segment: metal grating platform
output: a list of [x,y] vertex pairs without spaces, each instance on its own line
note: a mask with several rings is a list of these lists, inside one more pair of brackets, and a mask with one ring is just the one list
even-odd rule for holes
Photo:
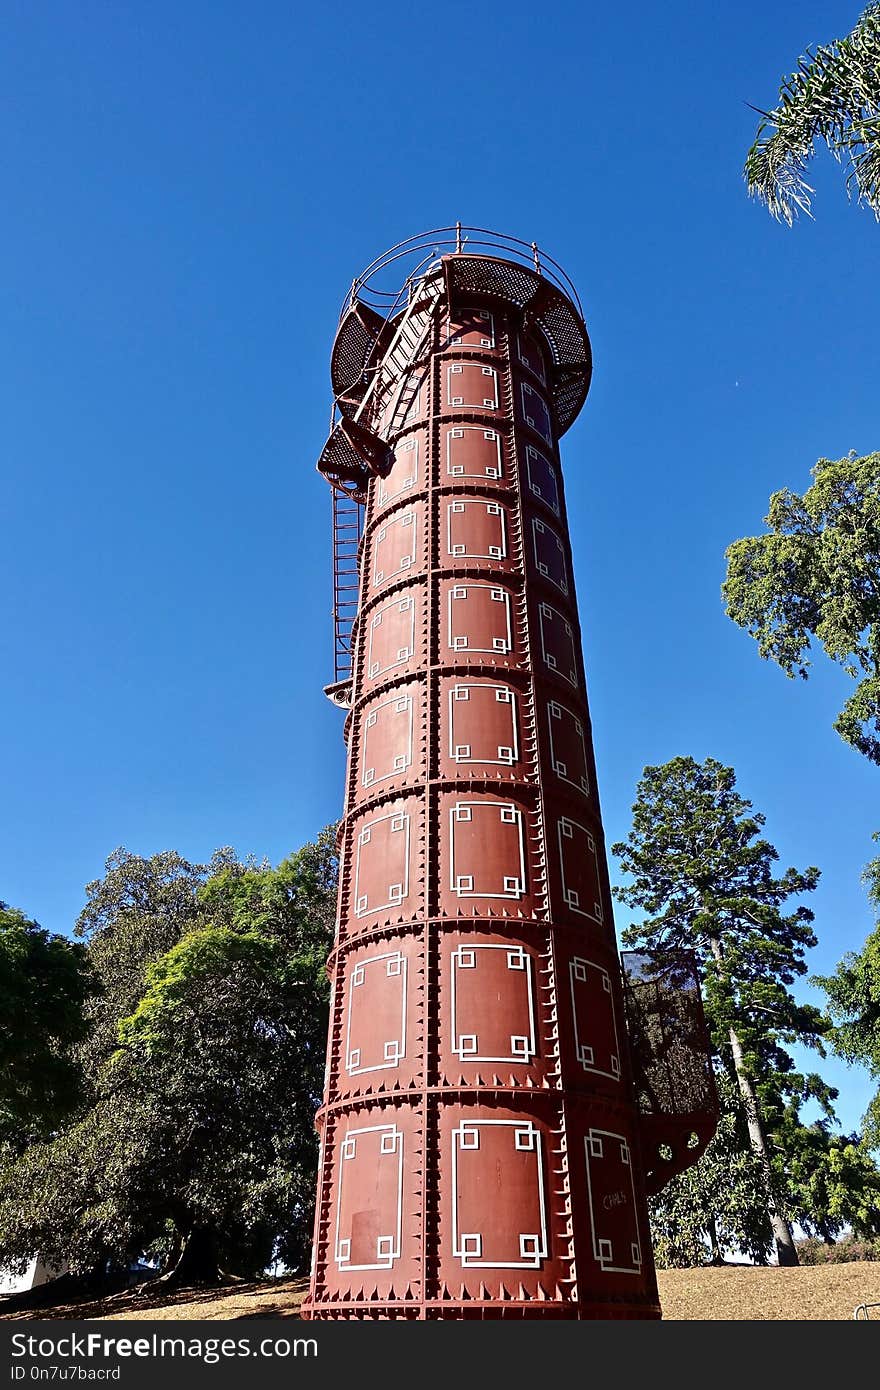
[[659,1191],[671,1177],[689,1167],[704,1149],[714,1134],[718,1113],[718,1100],[711,1063],[711,1053],[703,1009],[699,978],[694,957],[688,952],[657,958],[646,952],[623,952],[621,957],[624,975],[624,993],[635,1089],[640,1111],[648,1193]]

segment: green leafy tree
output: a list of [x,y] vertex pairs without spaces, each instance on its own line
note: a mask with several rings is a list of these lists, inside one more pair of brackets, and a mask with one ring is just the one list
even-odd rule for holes
[[[186,1242],[180,1276],[212,1277],[222,1255],[240,1245],[242,1225],[277,1233],[289,1258],[298,1231],[300,1256],[309,1222],[317,1152],[312,1120],[320,1098],[327,1019],[322,958],[258,931],[235,932],[225,927],[207,926],[186,936],[148,969],[146,992],[132,1015],[119,1023],[120,1048],[107,1072],[107,1084],[149,1099],[166,1120],[161,1129],[152,1124],[143,1139],[152,1143],[151,1180],[169,1202],[167,1215]],[[171,1146],[161,1143],[163,1129],[174,1131]],[[259,1263],[266,1265],[274,1252],[270,1244]]]
[[818,1235],[829,1245],[848,1227],[858,1236],[870,1238],[880,1234],[880,1172],[866,1144],[856,1135],[833,1134],[826,1119],[805,1126],[794,1112],[781,1142],[786,1155],[787,1207],[790,1214],[809,1235]]
[[[9,1262],[35,1250],[53,1264],[63,1256],[76,1271],[150,1252],[181,1282],[211,1281],[222,1271],[253,1275],[278,1256],[294,1269],[302,1265],[309,1245],[317,1152],[312,1119],[321,1094],[329,992],[324,964],[332,938],[337,864],[331,831],[277,867],[238,864],[227,850],[216,860],[213,877],[173,855],[140,862],[131,855],[110,864],[111,885],[91,885],[89,901],[103,904],[94,929],[102,975],[117,1012],[110,1041],[111,1008],[95,1015],[102,1043],[87,1051],[91,1098],[73,1123],[48,1143],[34,1146],[0,1173],[0,1259]],[[148,890],[141,895],[142,922],[126,878],[127,867]],[[113,978],[112,938],[121,941],[120,977]],[[162,858],[162,874],[146,870]]]
[[0,902],[0,1140],[18,1152],[38,1138],[52,1131],[75,1106],[79,1098],[81,1073],[71,1049],[86,1033],[85,1005],[92,985],[84,948],[59,935],[51,934],[20,911]]
[[880,764],[880,453],[832,461],[821,458],[812,471],[815,483],[801,496],[786,489],[772,494],[767,520],[771,534],[737,540],[727,550],[727,577],[722,590],[729,616],[756,639],[760,655],[777,663],[788,676],[808,677],[810,647],[814,641],[858,683],[834,724],[843,739],[875,763]]
[[768,1212],[780,1264],[797,1264],[797,1255],[784,1208],[784,1190],[771,1128],[785,1097],[814,1098],[827,1108],[833,1095],[817,1076],[800,1076],[785,1045],[796,1042],[820,1049],[825,1022],[817,1008],[797,1003],[789,986],[806,971],[804,950],[815,944],[811,911],[801,904],[788,914],[782,910],[788,899],[814,890],[820,877],[817,869],[773,871],[779,853],[760,833],[765,817],[751,813],[751,804],[736,792],[734,771],[709,757],[702,764],[689,757],[678,757],[659,767],[647,767],[638,785],[630,837],[612,848],[634,883],[615,890],[617,898],[647,915],[624,934],[624,944],[662,955],[693,950],[703,973],[707,1020],[717,1053],[738,1086],[752,1149],[760,1162],[768,1194]]
[[773,1247],[773,1233],[769,1215],[771,1199],[761,1158],[750,1147],[741,1097],[736,1086],[722,1069],[716,1075],[720,1108],[716,1133],[694,1166],[675,1176],[649,1200],[652,1237],[656,1262],[661,1268],[680,1267],[685,1268],[724,1263],[725,1254],[738,1252],[759,1264],[765,1264]]
[[791,225],[801,210],[810,215],[812,188],[806,181],[805,172],[818,142],[823,142],[837,159],[848,166],[847,188],[880,219],[880,4],[868,6],[849,35],[799,59],[798,70],[781,83],[778,107],[764,114],[748,154],[744,172],[750,194],[762,200],[775,218]]
[[55,1136],[30,1146],[21,1156],[0,1152],[0,1264],[19,1271],[34,1254],[51,1267],[67,1266],[74,1274],[101,1273],[111,1266],[122,1267],[147,1250],[166,1260],[174,1247],[174,1227],[163,1221],[163,1195],[151,1181],[150,1166],[163,1141],[170,1147],[178,1140],[172,1125],[153,1101],[121,1092],[98,1096]]
[[[874,931],[870,933],[861,951],[846,953],[831,977],[816,977],[816,981],[826,992],[834,1025],[830,1039],[835,1050],[850,1063],[860,1063],[866,1066],[873,1077],[880,1082],[880,922]],[[865,1121],[864,1138],[873,1147],[880,1148],[880,1088],[869,1105]],[[864,875],[873,904],[880,908],[880,857],[868,864]]]
[[132,1012],[142,994],[149,964],[179,941],[200,919],[198,892],[212,873],[220,873],[236,861],[233,852],[227,849],[217,851],[210,864],[192,864],[173,851],[164,851],[145,859],[119,847],[105,860],[105,876],[86,885],[87,901],[76,922],[75,934],[88,942],[88,957],[100,987],[90,1005],[91,1026],[86,1051],[90,1063],[96,1067],[116,1049],[118,1020]]

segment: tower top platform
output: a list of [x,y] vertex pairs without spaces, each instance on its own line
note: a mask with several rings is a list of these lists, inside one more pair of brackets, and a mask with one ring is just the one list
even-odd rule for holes
[[395,322],[426,286],[443,277],[450,302],[501,303],[519,310],[526,328],[540,330],[548,344],[551,367],[551,391],[560,436],[572,425],[588,394],[592,370],[591,346],[578,293],[563,267],[537,245],[487,229],[458,225],[430,230],[396,244],[371,262],[353,282],[343,304],[331,358],[331,377],[335,401],[343,416],[355,413],[366,373],[374,366],[393,334]]

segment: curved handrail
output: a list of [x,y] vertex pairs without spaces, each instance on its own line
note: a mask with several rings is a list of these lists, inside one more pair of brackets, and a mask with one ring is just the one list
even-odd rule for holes
[[[398,242],[373,260],[353,282],[344,300],[340,314],[341,320],[357,298],[386,313],[400,302],[401,296],[430,257],[431,251],[438,258],[445,252],[461,252],[478,248],[482,251],[497,251],[543,275],[572,300],[580,316],[584,317],[582,306],[573,282],[560,264],[535,243],[489,229],[458,223],[452,226],[432,229]],[[377,280],[388,267],[403,259],[426,251],[430,253],[405,278],[403,286],[389,290],[383,289]]]
[[863,1303],[856,1306],[853,1313],[853,1318],[857,1320],[870,1320],[871,1316],[870,1309],[880,1309],[880,1303],[874,1302],[870,1303]]

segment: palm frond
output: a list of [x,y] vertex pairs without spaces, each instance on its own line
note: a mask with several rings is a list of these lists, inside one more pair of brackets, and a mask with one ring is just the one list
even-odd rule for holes
[[847,187],[859,203],[867,205],[880,221],[880,2],[869,6],[850,35],[800,57],[797,70],[781,82],[778,107],[763,116],[745,162],[744,173],[750,195],[764,202],[772,216],[790,226],[800,212],[810,215],[812,189],[804,174],[818,142],[823,142],[833,155],[848,166]]

